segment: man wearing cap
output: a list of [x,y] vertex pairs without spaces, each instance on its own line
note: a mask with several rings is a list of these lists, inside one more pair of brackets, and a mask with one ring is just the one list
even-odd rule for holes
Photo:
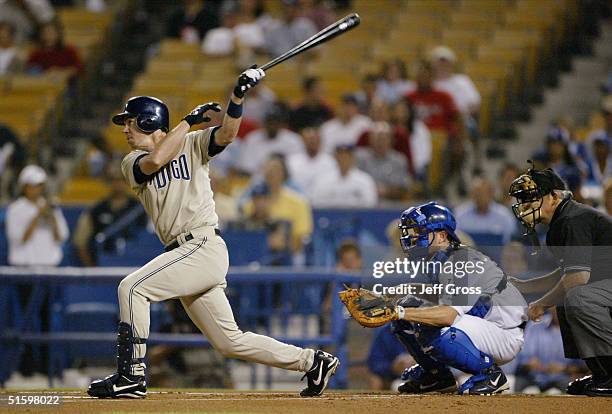
[[61,210],[44,197],[44,184],[47,178],[45,171],[41,167],[34,165],[28,165],[21,171],[18,180],[22,195],[8,206],[6,216],[6,229],[8,240],[9,250],[8,263],[13,266],[46,265],[54,266],[59,264],[63,258],[62,245],[69,235],[69,230]]
[[548,292],[529,306],[529,318],[538,322],[547,309],[556,306],[560,324],[566,358],[582,358],[593,374],[571,382],[567,390],[568,394],[598,396],[612,396],[612,319],[610,311],[612,304],[612,218],[590,207],[573,200],[571,192],[567,191],[565,182],[551,168],[543,170],[532,169],[517,178],[510,187],[510,194],[518,200],[513,206],[514,213],[531,234],[535,234],[536,223],[548,224],[546,243],[559,263],[559,267],[550,274],[525,281],[513,281],[522,293]]
[[454,73],[454,66],[456,62],[456,57],[454,53],[450,48],[443,46],[438,46],[431,50],[430,54],[430,58],[434,71],[434,88],[441,90],[451,95],[458,109],[463,116],[474,115],[478,113],[481,102],[481,97],[476,87],[470,78],[464,74]]

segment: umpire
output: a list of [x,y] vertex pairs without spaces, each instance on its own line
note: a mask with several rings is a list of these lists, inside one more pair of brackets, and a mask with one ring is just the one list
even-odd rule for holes
[[557,307],[565,354],[566,358],[579,358],[584,360],[593,374],[573,381],[568,385],[567,394],[597,396],[612,396],[612,218],[588,206],[574,201],[563,180],[551,168],[543,170],[531,169],[513,181],[509,193],[517,199],[512,211],[532,235],[538,222],[549,226],[545,241],[560,266],[550,274],[525,281],[515,281],[517,286],[524,294],[542,290],[548,293],[529,305],[529,318],[538,321],[546,310],[553,306]]

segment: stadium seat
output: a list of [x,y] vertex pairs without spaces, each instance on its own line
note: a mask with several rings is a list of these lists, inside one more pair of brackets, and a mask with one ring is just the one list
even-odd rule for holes
[[504,109],[507,99],[508,88],[511,84],[511,66],[503,64],[493,63],[489,63],[471,62],[465,66],[465,73],[471,77],[475,81],[482,80],[494,80],[497,84],[497,97],[500,107]]
[[513,0],[498,0],[494,1],[488,0],[461,0],[459,6],[462,11],[475,13],[482,14],[488,14],[493,15],[500,14],[507,10],[513,6]]
[[163,251],[163,247],[156,235],[145,228],[138,226],[131,226],[132,230],[130,232],[131,238],[123,241],[115,250],[108,252],[98,247],[98,265],[103,267],[108,266],[114,267],[119,266],[136,267],[141,266],[154,258]]
[[445,170],[444,163],[444,151],[447,146],[447,142],[448,138],[446,132],[438,130],[431,130],[432,157],[429,169],[429,184],[431,189],[438,190],[441,188],[442,178]]
[[[62,307],[53,306],[54,312],[62,312],[63,327],[56,327],[69,332],[112,332],[116,331],[119,318],[119,313],[117,293],[117,287],[113,285],[103,284],[95,287],[69,284],[62,287]],[[84,362],[94,362],[107,359],[113,352],[112,346],[107,343],[76,343],[67,345],[66,354],[67,360],[65,365],[72,365],[75,361]],[[53,350],[54,345],[51,349],[51,358],[58,358],[64,353],[59,350]]]
[[158,60],[175,61],[193,59],[199,58],[201,54],[200,49],[198,44],[189,44],[177,39],[166,38],[161,41]]
[[109,191],[108,184],[104,181],[100,179],[87,177],[74,177],[66,182],[60,195],[60,199],[62,203],[71,204],[87,204],[105,197]]
[[267,233],[263,231],[254,231],[234,230],[229,228],[224,230],[223,234],[223,238],[228,246],[228,250],[232,252],[230,255],[230,266],[245,266],[257,262],[267,255],[268,249]]
[[180,78],[187,79],[195,77],[197,65],[193,61],[189,60],[166,61],[159,59],[152,59],[147,63],[146,73],[148,77],[155,79],[173,79]]

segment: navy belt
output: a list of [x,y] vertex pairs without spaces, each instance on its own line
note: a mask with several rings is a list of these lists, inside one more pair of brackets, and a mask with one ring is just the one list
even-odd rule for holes
[[[165,252],[168,252],[180,246],[178,240],[176,240],[174,241],[164,248]],[[194,239],[194,236],[190,233],[185,236],[185,242],[187,242]],[[215,227],[214,231],[216,235],[220,236],[221,234],[220,230],[216,228]]]

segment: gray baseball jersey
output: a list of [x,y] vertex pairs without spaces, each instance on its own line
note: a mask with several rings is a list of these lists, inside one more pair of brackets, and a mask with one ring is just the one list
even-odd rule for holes
[[132,151],[123,158],[121,167],[123,174],[131,188],[134,190],[154,224],[158,236],[164,245],[169,244],[181,234],[197,228],[208,226],[217,227],[218,223],[209,176],[209,162],[208,147],[211,134],[214,128],[187,133],[182,147],[175,158],[156,173],[148,177],[146,182],[140,184],[136,177],[138,173],[134,167],[135,162],[148,153],[138,150]]
[[[451,305],[460,314],[471,314],[493,323],[503,329],[511,329],[517,327],[527,320],[527,303],[519,291],[512,284],[506,283],[506,276],[496,263],[482,252],[467,246],[462,246],[457,250],[452,252],[449,256],[448,262],[454,266],[444,266],[438,278],[439,282],[445,285],[454,284],[457,289],[457,293],[446,289],[439,299],[440,304]],[[490,301],[482,302],[482,296],[490,297]],[[466,272],[466,263],[472,263],[471,268]],[[460,289],[471,289],[471,293],[464,293]]]

